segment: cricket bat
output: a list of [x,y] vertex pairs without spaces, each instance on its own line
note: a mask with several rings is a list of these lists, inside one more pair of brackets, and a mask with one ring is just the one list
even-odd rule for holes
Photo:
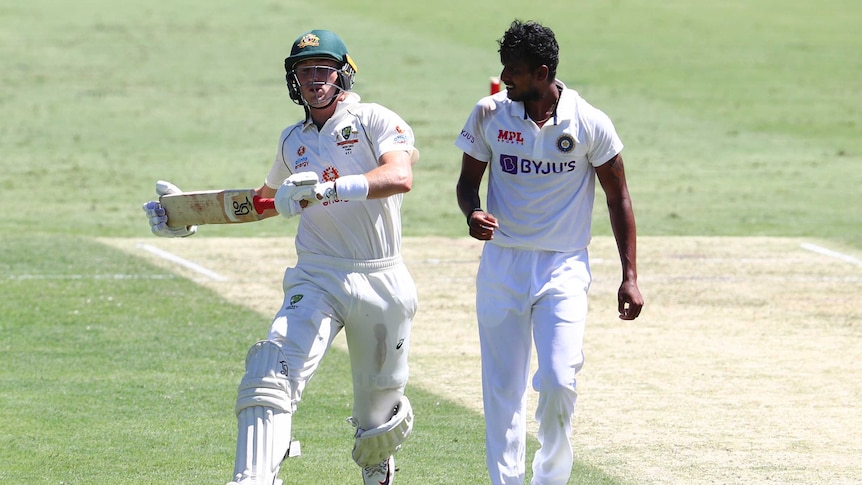
[[262,198],[256,195],[254,189],[233,189],[187,192],[160,196],[160,203],[165,210],[168,218],[167,225],[173,227],[181,227],[193,225],[240,223],[261,220],[263,212],[268,209],[275,209],[274,198]]

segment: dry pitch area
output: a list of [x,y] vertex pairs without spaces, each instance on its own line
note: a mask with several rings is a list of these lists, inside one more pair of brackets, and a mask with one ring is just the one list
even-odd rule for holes
[[[641,317],[632,323],[617,320],[615,294],[619,279],[619,265],[611,238],[596,238],[591,247],[594,277],[586,342],[587,361],[579,381],[580,394],[573,441],[579,458],[632,482],[647,484],[862,483],[862,284],[862,256],[859,252],[835,247],[849,258],[815,252],[802,245],[809,243],[828,248],[831,243],[796,239],[758,238],[643,238],[639,239],[639,282],[647,303]],[[481,412],[478,347],[473,310],[474,279],[481,243],[470,239],[406,239],[404,254],[420,290],[420,306],[411,343],[411,382]],[[292,239],[193,238],[172,240],[155,238],[102,240],[185,276],[269,317],[281,302],[281,275],[284,267],[295,262]],[[164,250],[218,274],[213,275],[155,254],[153,248]]]

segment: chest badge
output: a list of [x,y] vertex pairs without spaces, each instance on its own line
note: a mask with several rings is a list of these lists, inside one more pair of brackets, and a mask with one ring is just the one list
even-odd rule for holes
[[349,140],[352,134],[352,128],[351,126],[347,126],[341,129],[341,136],[344,141]]
[[562,134],[556,141],[556,146],[559,151],[563,153],[567,153],[571,152],[574,148],[576,144],[574,139],[571,135],[567,134]]
[[336,145],[340,147],[344,150],[345,155],[351,154],[354,145],[359,142],[358,137],[353,137],[356,133],[353,129],[353,127],[348,125],[341,129],[336,138]]

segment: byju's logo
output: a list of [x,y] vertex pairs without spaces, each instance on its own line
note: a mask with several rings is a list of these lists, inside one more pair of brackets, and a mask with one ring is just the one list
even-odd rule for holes
[[500,154],[500,167],[504,173],[515,174],[521,173],[526,174],[538,174],[545,175],[550,174],[571,172],[575,170],[577,161],[573,160],[564,162],[552,162],[536,161],[528,159],[520,159],[515,155]]
[[518,174],[518,157],[513,155],[501,154],[500,159],[500,164],[503,172],[513,174]]

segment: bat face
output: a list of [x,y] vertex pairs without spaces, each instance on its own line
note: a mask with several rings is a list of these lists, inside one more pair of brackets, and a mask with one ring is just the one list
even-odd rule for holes
[[168,218],[168,225],[172,227],[182,227],[192,225],[237,223],[256,221],[264,218],[262,214],[266,208],[272,208],[271,199],[262,199],[257,197],[254,189],[239,189],[237,190],[221,190],[190,192],[160,196],[160,203],[165,210]]

